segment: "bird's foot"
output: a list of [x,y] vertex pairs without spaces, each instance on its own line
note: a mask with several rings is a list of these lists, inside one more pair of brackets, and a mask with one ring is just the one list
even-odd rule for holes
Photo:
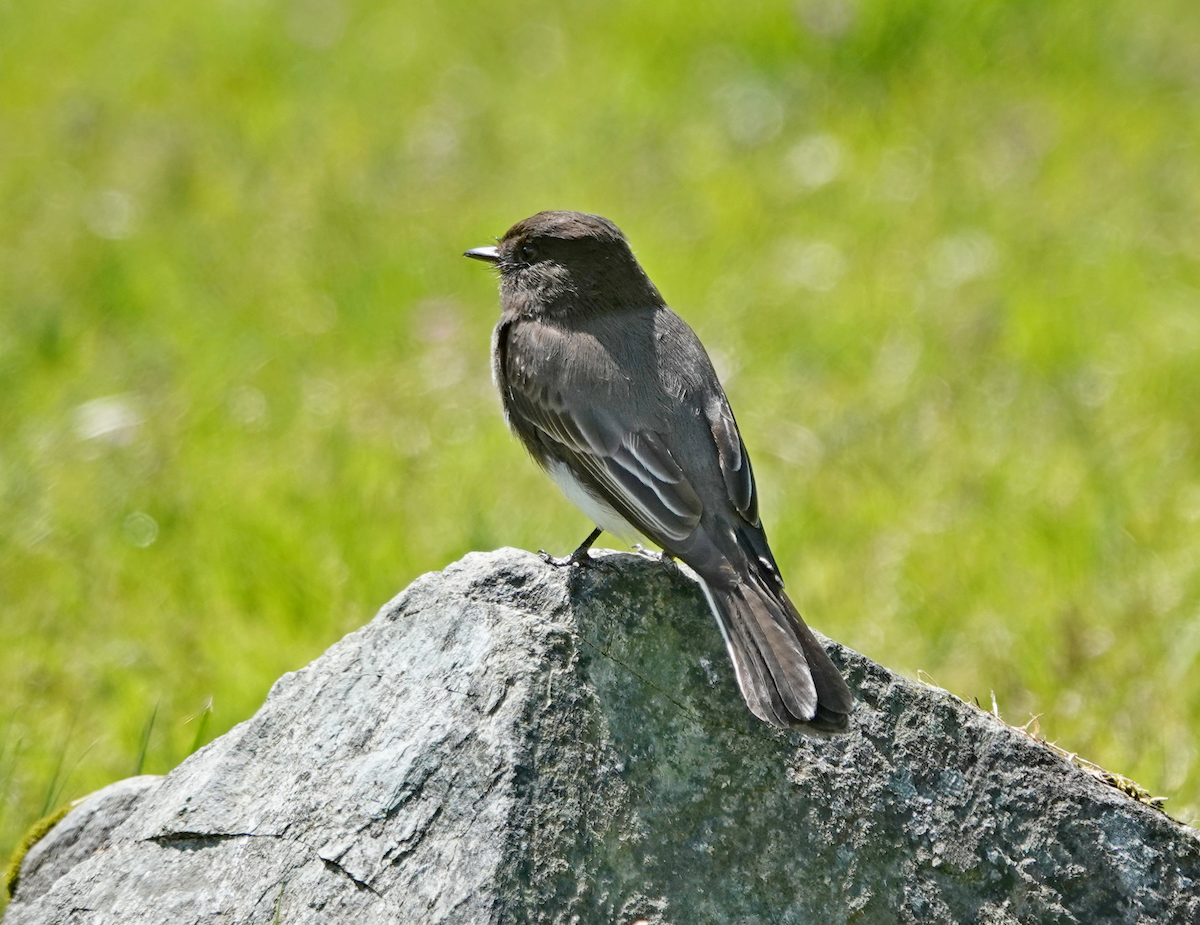
[[593,559],[588,550],[592,548],[592,544],[600,534],[600,528],[596,527],[572,554],[559,558],[551,555],[543,549],[538,549],[538,554],[547,565],[552,565],[558,568],[574,565],[585,565],[591,568],[612,568],[609,564],[599,559]]
[[556,557],[543,550],[538,551],[539,557],[548,564],[555,567],[575,567],[594,568],[604,570],[610,570],[615,567],[603,559],[594,558],[587,549],[578,549],[570,555],[562,557]]
[[543,549],[538,549],[538,555],[542,557],[542,561],[557,568],[574,565],[584,565],[590,568],[613,568],[607,563],[600,559],[594,559],[588,551],[600,535],[600,528],[596,527],[573,553],[560,559],[551,555]]
[[581,557],[578,551],[568,556],[556,557],[543,549],[538,551],[538,556],[545,562],[550,565],[557,567],[567,567],[585,564],[585,560],[590,560],[590,554],[584,551]]
[[635,552],[647,558],[660,562],[667,571],[674,573],[678,573],[679,569],[674,556],[667,552],[655,552],[647,548],[640,544],[634,544],[632,547]]

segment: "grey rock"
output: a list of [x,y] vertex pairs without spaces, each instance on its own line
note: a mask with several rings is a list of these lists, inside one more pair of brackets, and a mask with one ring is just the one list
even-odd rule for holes
[[165,779],[156,775],[142,775],[118,781],[78,801],[67,815],[26,853],[21,864],[18,892],[21,902],[29,902],[43,895],[63,874],[98,851],[108,848],[110,834],[127,820],[143,797]]
[[[597,568],[554,569],[526,552],[479,553],[418,580],[375,617],[308,666],[279,680],[256,715],[198,752],[142,795],[124,822],[101,838],[92,854],[53,862],[54,883],[17,891],[4,925],[43,923],[620,923],[1073,923],[1200,922],[1200,834],[1096,779],[1037,742],[946,692],[912,683],[836,643],[825,642],[860,701],[847,735],[825,738],[778,732],[752,719],[739,698],[720,639],[699,590],[683,573],[643,557],[609,554]],[[79,807],[56,827],[88,828]]]

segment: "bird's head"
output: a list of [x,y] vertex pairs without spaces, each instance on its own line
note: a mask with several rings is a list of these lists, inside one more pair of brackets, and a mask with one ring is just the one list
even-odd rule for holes
[[546,211],[522,220],[509,229],[496,246],[478,248],[465,252],[465,256],[491,263],[499,269],[502,306],[505,314],[549,316],[659,306],[663,301],[635,257],[622,231],[608,219],[592,214],[564,211]]

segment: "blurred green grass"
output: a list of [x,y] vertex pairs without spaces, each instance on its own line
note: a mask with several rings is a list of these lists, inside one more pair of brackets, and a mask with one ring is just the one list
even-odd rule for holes
[[816,627],[894,668],[990,703],[1019,725],[1035,713],[1047,737],[1149,787],[1181,819],[1200,817],[1200,132],[1200,13],[1191,2],[990,2],[986,0],[810,0],[797,3],[390,3],[342,0],[18,4],[0,1],[0,824],[0,853],[42,812],[136,770],[163,772],[255,710],[272,682],[363,622],[413,577],[482,547],[572,549],[590,526],[553,491],[504,430],[488,376],[488,338],[498,310],[494,279],[458,255],[543,207],[598,211],[621,224],[662,291],[712,349],[755,460],[768,530],[796,602]]

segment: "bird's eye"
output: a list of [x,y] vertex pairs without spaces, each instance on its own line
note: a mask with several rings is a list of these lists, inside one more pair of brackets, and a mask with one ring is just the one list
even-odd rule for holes
[[531,263],[536,259],[536,249],[530,244],[526,243],[521,246],[519,251],[522,262]]

